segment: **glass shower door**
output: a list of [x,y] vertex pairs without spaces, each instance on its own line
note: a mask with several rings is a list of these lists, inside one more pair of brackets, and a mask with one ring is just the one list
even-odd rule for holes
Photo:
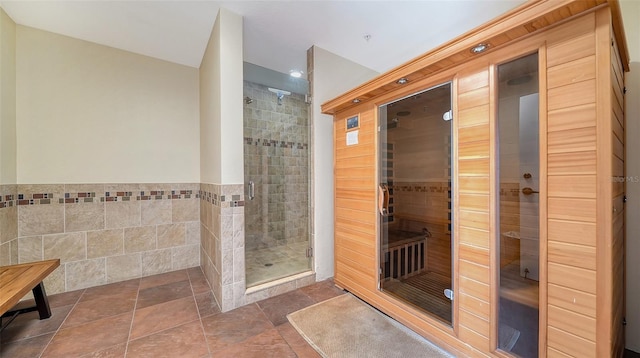
[[245,155],[244,166],[246,190],[245,195],[245,270],[247,288],[309,270],[311,265],[309,234],[309,194],[310,162],[308,106],[304,95],[254,82],[244,81],[244,149]]

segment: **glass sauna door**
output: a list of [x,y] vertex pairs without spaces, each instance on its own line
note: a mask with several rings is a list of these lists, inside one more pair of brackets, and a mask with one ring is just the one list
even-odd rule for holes
[[499,201],[499,263],[500,279],[498,341],[498,349],[520,357],[538,357],[539,317],[538,311],[539,293],[539,190],[540,186],[539,161],[538,72],[538,57],[536,53],[498,66],[498,103]]
[[379,110],[379,207],[380,289],[393,296],[450,324],[452,320],[452,302],[449,298],[452,292],[451,189],[452,158],[451,133],[451,84],[447,83],[382,106]]

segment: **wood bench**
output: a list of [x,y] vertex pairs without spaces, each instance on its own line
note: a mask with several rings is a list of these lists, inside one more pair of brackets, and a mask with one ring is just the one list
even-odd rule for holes
[[[43,261],[0,267],[0,319],[7,317],[11,318],[5,323],[0,325],[0,332],[19,314],[38,310],[40,319],[46,319],[52,316],[43,282],[42,281],[61,264],[59,259]],[[32,307],[11,310],[29,291],[33,292],[36,305]]]

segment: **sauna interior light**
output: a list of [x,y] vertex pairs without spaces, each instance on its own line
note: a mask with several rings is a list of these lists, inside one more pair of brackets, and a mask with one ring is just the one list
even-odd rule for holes
[[296,78],[300,78],[302,76],[303,72],[304,71],[296,70],[290,70],[290,76]]
[[403,77],[403,78],[398,79],[396,82],[398,84],[402,85],[407,83],[408,81],[408,79]]
[[356,98],[352,100],[352,103],[360,103],[360,99]]
[[481,53],[485,51],[489,48],[489,44],[481,43],[471,48],[471,52],[475,54]]

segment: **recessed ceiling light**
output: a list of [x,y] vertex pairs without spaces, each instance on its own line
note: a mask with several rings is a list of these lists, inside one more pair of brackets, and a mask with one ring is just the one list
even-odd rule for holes
[[360,103],[360,99],[356,98],[352,100],[352,103]]
[[298,70],[290,70],[290,76],[291,76],[295,78],[300,78],[302,76],[303,72],[304,71]]
[[490,46],[488,43],[481,43],[477,45],[473,47],[472,47],[470,51],[475,54],[481,53],[487,50]]
[[407,83],[408,81],[408,79],[403,77],[403,78],[398,79],[396,82],[398,84],[402,85]]

